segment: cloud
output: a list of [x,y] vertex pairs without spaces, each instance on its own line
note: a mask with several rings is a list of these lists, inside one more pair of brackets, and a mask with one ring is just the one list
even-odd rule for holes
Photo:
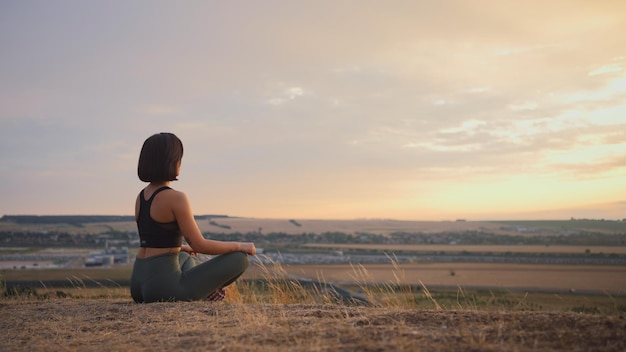
[[600,67],[593,70],[588,73],[589,76],[594,76],[606,74],[611,73],[615,73],[620,72],[624,70],[623,63],[618,63],[620,64],[611,64]]
[[304,89],[300,87],[289,87],[281,92],[277,97],[270,98],[268,101],[269,104],[273,106],[278,106],[304,95],[305,93]]

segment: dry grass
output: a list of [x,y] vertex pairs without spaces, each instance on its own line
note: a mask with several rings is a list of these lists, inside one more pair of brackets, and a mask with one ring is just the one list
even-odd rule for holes
[[73,290],[56,291],[52,288],[36,293],[0,298],[0,347],[7,351],[151,351],[156,350],[197,351],[490,351],[623,351],[626,347],[626,317],[623,306],[618,306],[609,315],[593,309],[592,313],[557,312],[530,307],[524,296],[508,303],[493,294],[486,306],[474,295],[460,288],[447,297],[432,292],[423,284],[419,290],[399,286],[408,280],[402,268],[393,261],[388,280],[371,286],[371,273],[364,266],[354,266],[351,271],[354,285],[360,288],[372,304],[366,306],[339,303],[334,293],[321,287],[306,287],[294,279],[279,265],[264,266],[260,268],[265,279],[262,283],[245,282],[229,287],[226,302],[190,302],[133,304],[125,288],[86,289],[77,284]]
[[156,350],[191,351],[451,351],[623,351],[626,347],[626,321],[625,317],[561,313],[535,312],[499,312],[456,310],[419,310],[389,307],[360,307],[331,304],[253,304],[201,302],[158,303],[139,305],[126,300],[86,300],[65,299],[40,301],[17,300],[0,302],[0,328],[3,332],[0,336],[0,346],[7,351],[151,351]]

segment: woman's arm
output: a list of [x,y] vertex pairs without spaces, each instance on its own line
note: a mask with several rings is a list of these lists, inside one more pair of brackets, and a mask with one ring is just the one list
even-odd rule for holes
[[189,245],[195,252],[211,255],[216,255],[234,252],[243,252],[251,255],[255,255],[256,249],[253,243],[249,242],[228,242],[205,239],[202,235],[193,216],[190,204],[186,195],[182,192],[177,191],[173,196],[172,203],[172,208],[181,232]]

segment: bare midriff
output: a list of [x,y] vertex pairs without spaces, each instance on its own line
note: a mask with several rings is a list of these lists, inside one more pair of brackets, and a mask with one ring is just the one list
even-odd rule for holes
[[136,257],[142,259],[158,255],[170,253],[179,253],[181,249],[181,247],[164,248],[158,248],[140,247],[138,252]]

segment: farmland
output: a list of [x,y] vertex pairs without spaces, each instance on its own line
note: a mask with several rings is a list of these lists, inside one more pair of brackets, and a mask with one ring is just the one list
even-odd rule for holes
[[626,254],[626,246],[572,246],[558,245],[554,246],[528,245],[421,245],[399,244],[386,245],[378,244],[308,244],[303,247],[310,248],[319,248],[343,250],[379,251],[392,252],[437,252],[460,253],[466,252],[473,253],[516,253],[539,254],[622,254]]
[[[322,219],[269,219],[203,215],[198,215],[196,220],[202,232],[213,233],[247,233],[251,232],[299,234],[304,233],[342,232],[349,234],[366,233],[387,235],[395,232],[418,233],[466,232],[477,231],[497,234],[522,235],[567,235],[584,232],[589,233],[617,234],[626,232],[626,221],[618,220],[596,220],[582,219],[534,221],[530,220],[510,221],[467,221],[463,220],[445,221],[423,221],[379,219],[326,220]],[[136,224],[131,216],[120,216],[115,222],[106,217],[61,216],[55,217],[34,217],[4,216],[0,219],[0,232],[13,231],[31,231],[64,232],[74,234],[96,234],[114,231],[121,232],[132,232],[136,230]]]
[[[201,216],[196,219],[206,237],[221,240],[254,241],[263,254],[256,259],[260,265],[280,265],[290,277],[325,280],[346,285],[355,280],[355,265],[368,272],[368,283],[387,283],[401,273],[405,285],[425,284],[431,287],[463,287],[547,291],[610,292],[619,296],[626,293],[626,234],[624,221],[584,220],[540,221],[403,221],[383,219],[328,220],[262,219]],[[53,277],[64,281],[69,277],[125,282],[129,276],[137,237],[134,223],[124,216],[115,219],[92,217],[5,218],[0,221],[0,233],[4,234],[0,254],[6,264],[0,273],[8,282],[16,280],[42,282]],[[108,268],[86,269],[82,266],[84,256],[91,251],[100,249],[106,244],[130,247],[129,263]],[[43,258],[37,270],[12,270],[21,267],[19,259],[31,265],[34,258]],[[60,254],[69,257],[59,269],[45,269]],[[253,265],[249,275],[257,276]]]

